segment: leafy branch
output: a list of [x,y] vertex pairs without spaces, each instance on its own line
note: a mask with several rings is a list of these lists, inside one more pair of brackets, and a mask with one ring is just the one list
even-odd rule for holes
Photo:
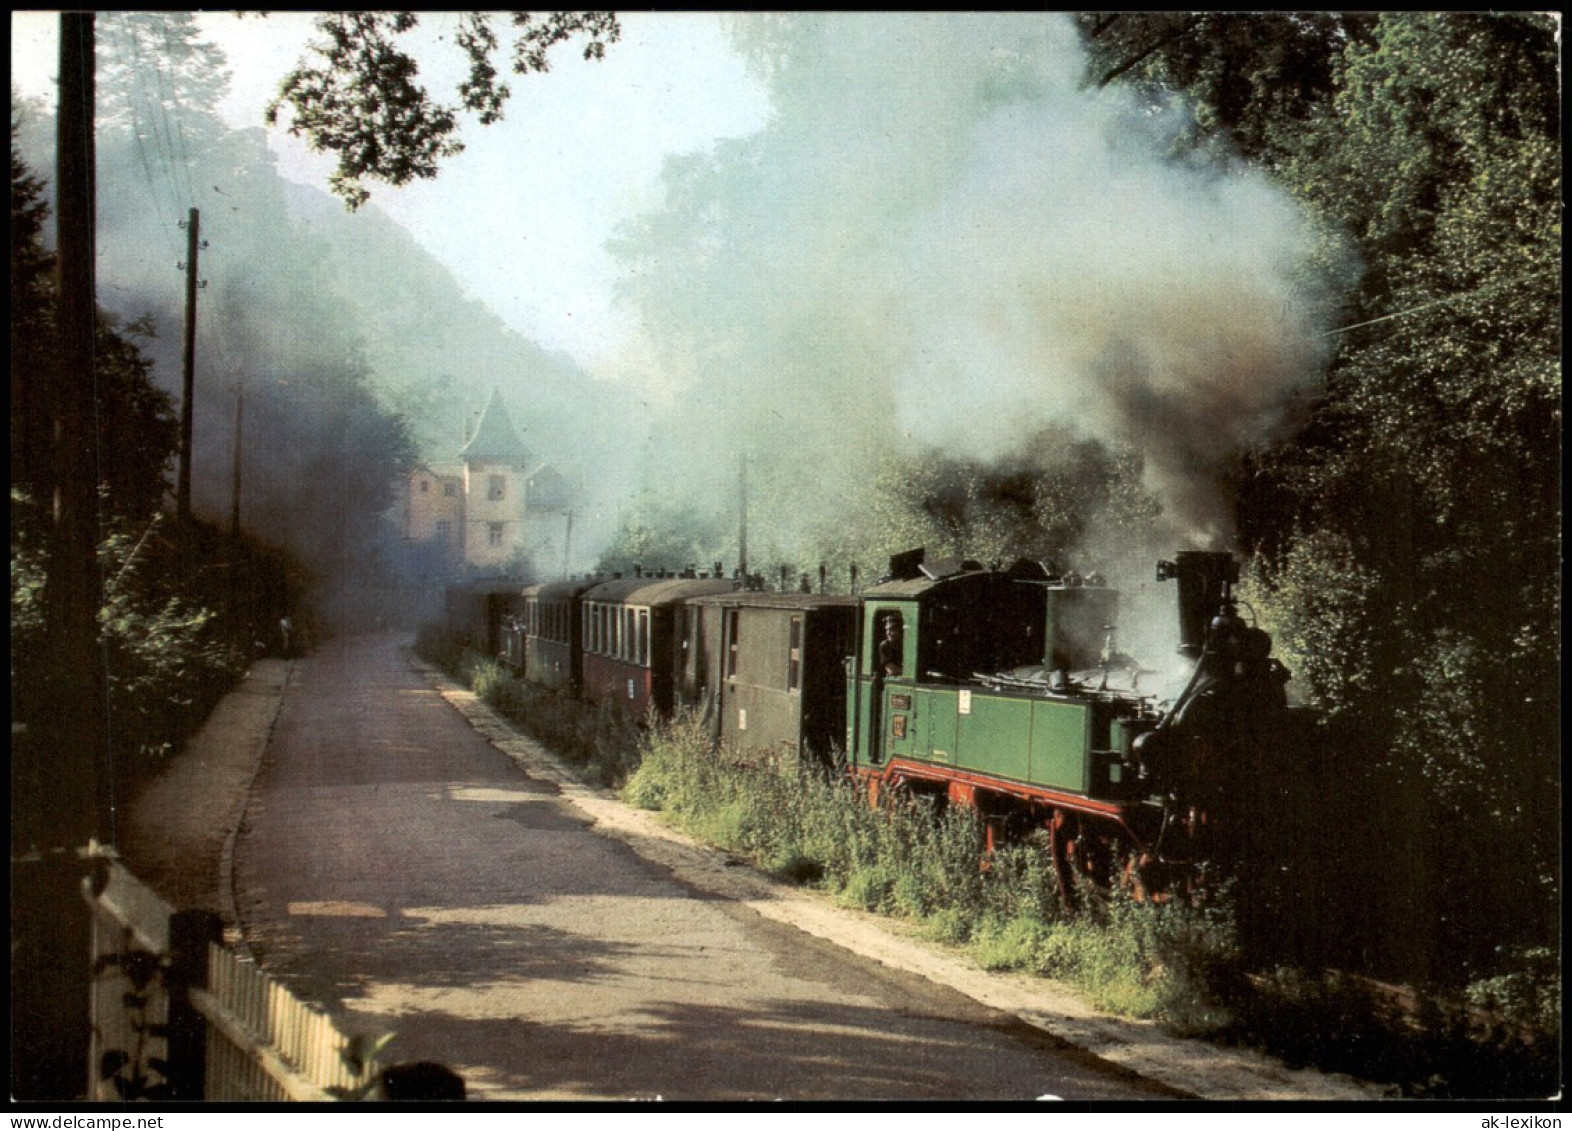
[[[483,126],[500,120],[511,92],[492,60],[501,48],[492,13],[461,12],[455,40],[468,58],[469,72],[459,87],[460,105],[438,102],[420,80],[418,63],[401,38],[418,28],[420,16],[412,12],[327,12],[316,21],[323,37],[310,45],[310,54],[283,79],[279,95],[266,107],[267,124],[277,125],[282,110],[289,109],[289,133],[306,138],[313,150],[336,153],[339,165],[329,181],[352,211],[370,199],[362,180],[373,177],[395,186],[436,177],[440,161],[464,149],[457,137],[460,113],[474,113]],[[607,44],[620,40],[620,23],[612,12],[513,12],[511,70],[519,76],[548,71],[551,49],[578,36],[585,37],[584,60],[603,59]]]

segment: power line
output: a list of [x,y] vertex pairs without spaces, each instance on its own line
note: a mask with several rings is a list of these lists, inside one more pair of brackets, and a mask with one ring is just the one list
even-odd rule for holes
[[1540,270],[1495,283],[1464,293],[1434,300],[1417,306],[1373,319],[1323,332],[1321,336],[1334,336],[1404,317],[1437,307],[1448,305],[1484,295],[1523,282],[1550,274],[1559,269],[1555,268],[1545,268]]

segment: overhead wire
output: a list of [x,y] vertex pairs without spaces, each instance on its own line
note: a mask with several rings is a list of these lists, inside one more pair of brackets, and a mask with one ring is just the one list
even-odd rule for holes
[[[178,140],[180,152],[180,171],[185,178],[186,198],[193,207],[195,203],[195,192],[191,174],[191,158],[186,142],[184,123],[182,117],[178,90],[171,80],[169,98],[166,105],[173,108],[175,120],[175,136]],[[165,43],[166,57],[172,60],[176,59],[176,52],[171,36],[168,13],[159,13]],[[164,70],[160,67],[160,77],[161,87],[165,75]]]
[[[117,44],[122,57],[128,61],[132,77],[126,100],[126,110],[129,116],[128,127],[134,139],[138,160],[148,184],[155,210],[158,214],[157,226],[176,261],[183,254],[175,233],[179,228],[180,212],[178,192],[170,175],[161,176],[154,170],[155,158],[148,153],[148,141],[158,148],[159,139],[150,115],[145,115],[143,105],[148,96],[145,81],[146,66],[133,29],[121,19],[111,18],[103,21]],[[168,154],[159,153],[161,167],[168,171]]]
[[1376,318],[1322,332],[1321,337],[1330,337],[1416,314],[1433,308],[1454,304],[1472,298],[1477,298],[1495,291],[1556,272],[1560,268],[1542,268],[1542,269],[1497,282],[1465,292],[1438,299]]

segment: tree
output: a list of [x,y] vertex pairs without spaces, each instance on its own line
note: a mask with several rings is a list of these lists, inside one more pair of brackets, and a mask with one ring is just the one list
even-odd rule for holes
[[[460,106],[441,103],[418,81],[419,65],[399,39],[417,28],[420,16],[409,12],[332,12],[316,21],[324,38],[310,45],[313,59],[302,62],[284,78],[279,96],[268,107],[267,122],[274,125],[285,107],[290,111],[289,132],[307,138],[314,149],[337,153],[340,164],[331,179],[334,191],[354,210],[370,198],[362,179],[375,178],[396,186],[435,177],[440,160],[457,154],[463,147],[456,137],[460,113],[473,113],[482,125],[499,121],[511,92],[492,60],[500,45],[492,13],[461,12],[455,40],[469,62],[468,76],[459,84]],[[548,71],[551,49],[579,35],[588,38],[582,56],[587,60],[603,58],[606,45],[620,39],[620,24],[611,12],[513,12],[511,70],[520,76]]]
[[44,401],[53,355],[53,258],[43,246],[43,232],[47,217],[43,181],[32,173],[23,160],[16,142],[22,123],[14,114],[11,125],[11,273],[10,306],[11,456],[12,486],[36,498],[48,497],[52,477],[50,473],[48,414]]
[[1316,693],[1359,719],[1356,728],[1412,804],[1401,833],[1423,865],[1407,876],[1426,905],[1449,905],[1433,954],[1461,966],[1489,962],[1501,937],[1543,937],[1554,928],[1557,853],[1560,491],[1560,123],[1554,23],[1547,16],[1386,14],[1373,25],[1367,41],[1350,41],[1337,64],[1335,94],[1304,123],[1298,148],[1283,161],[1284,174],[1326,220],[1354,237],[1366,269],[1349,299],[1341,347],[1310,425],[1291,446],[1263,456],[1245,526],[1262,544],[1275,546],[1291,620],[1310,625],[1327,617],[1328,591],[1310,592],[1296,582],[1329,539],[1349,550],[1374,579],[1359,596],[1371,654],[1357,658],[1370,677],[1357,689],[1323,682]]
[[1327,712],[1345,756],[1373,774],[1386,832],[1363,868],[1412,893],[1412,909],[1434,915],[1430,930],[1410,931],[1416,969],[1448,974],[1493,960],[1500,939],[1548,938],[1555,928],[1558,776],[1560,345],[1560,126],[1555,18],[1539,14],[1149,14],[1081,16],[1095,55],[1090,81],[1139,83],[1154,105],[1193,101],[1192,147],[1223,150],[1269,167],[1317,213],[1331,248],[1343,240],[1356,250],[1361,270],[1348,279],[1335,359],[1308,422],[1290,440],[1256,452],[1240,482],[1239,523],[1244,542],[1259,549],[1260,608],[1294,661],[1301,683]]
[[1376,17],[1360,13],[1301,12],[1261,13],[1128,12],[1082,14],[1077,18],[1093,53],[1088,80],[1102,86],[1117,80],[1142,86],[1158,103],[1182,94],[1195,112],[1192,144],[1222,144],[1250,160],[1272,167],[1298,149],[1297,134],[1336,91],[1338,62],[1348,44],[1367,41]]

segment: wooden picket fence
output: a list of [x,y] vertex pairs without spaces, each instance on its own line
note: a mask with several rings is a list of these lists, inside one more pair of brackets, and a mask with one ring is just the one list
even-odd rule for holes
[[366,1039],[342,1032],[324,1012],[296,998],[285,986],[223,945],[220,920],[206,912],[176,911],[112,859],[84,889],[93,918],[89,1100],[137,1100],[326,1101],[365,1098],[378,1078],[378,1066]]

